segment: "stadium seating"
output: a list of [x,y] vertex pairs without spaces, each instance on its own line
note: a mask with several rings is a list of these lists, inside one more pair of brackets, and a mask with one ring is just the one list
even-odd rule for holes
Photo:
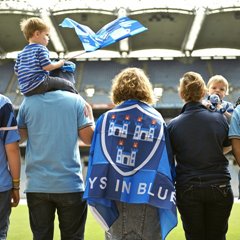
[[238,60],[225,60],[227,61],[219,60],[214,60],[216,61],[211,61],[212,75],[218,74],[222,75],[228,80],[232,87],[240,87],[240,80],[239,82],[240,76],[240,65]]
[[[76,70],[75,74],[76,82],[76,86],[82,96],[91,103],[100,107],[111,104],[109,97],[111,82],[115,75],[119,73],[123,69],[127,67],[139,67],[143,69],[149,77],[154,87],[163,87],[163,94],[162,96],[156,105],[157,108],[178,108],[182,106],[182,102],[178,95],[177,88],[181,77],[185,72],[190,71],[200,72],[206,82],[207,82],[210,77],[216,74],[220,74],[228,79],[230,86],[230,94],[225,99],[234,103],[240,95],[240,81],[238,80],[240,73],[239,60],[210,60],[190,59],[192,58],[184,59],[178,59],[166,61],[161,60],[155,61],[141,61],[134,59],[120,59],[109,61],[90,61],[76,62]],[[23,98],[18,89],[18,82],[13,70],[14,61],[1,61],[0,68],[1,73],[0,86],[0,92],[4,94],[10,98],[15,106],[18,107],[21,103]],[[95,92],[93,97],[87,97],[85,90],[89,87],[94,87]]]
[[14,74],[13,65],[14,67],[14,62],[12,61],[1,61],[0,64],[0,73],[1,71],[0,80],[0,93],[5,93],[7,90],[9,84]]

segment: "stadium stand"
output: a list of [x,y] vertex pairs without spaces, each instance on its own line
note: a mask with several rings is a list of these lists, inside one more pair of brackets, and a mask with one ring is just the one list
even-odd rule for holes
[[239,88],[240,86],[240,74],[239,76],[240,70],[240,66],[239,61],[233,60],[221,61],[223,60],[216,60],[211,62],[211,66],[213,75],[218,74],[222,75],[230,82],[232,87],[237,88]]
[[171,60],[169,61],[156,61],[148,62],[148,73],[153,83],[161,83],[164,87],[168,88],[169,87],[174,88],[176,89],[178,85],[179,81],[179,79],[185,72],[190,71],[194,71],[198,72],[202,74],[204,78],[209,76],[209,74],[207,70],[206,62],[198,60],[197,60],[190,62],[189,61],[185,62],[184,62],[180,60]]
[[[102,107],[111,105],[111,101],[108,97],[112,80],[118,72],[127,67],[139,67],[145,70],[150,79],[154,87],[163,87],[163,94],[156,106],[166,108],[166,107],[173,108],[183,106],[177,92],[177,89],[180,77],[187,71],[195,71],[201,73],[206,83],[212,75],[221,74],[228,79],[230,86],[230,94],[225,99],[234,103],[240,94],[240,83],[239,79],[240,73],[239,60],[207,60],[193,59],[177,59],[166,61],[159,60],[157,61],[140,61],[136,59],[132,59],[124,62],[120,60],[104,61],[90,61],[76,62],[76,70],[75,74],[76,86],[82,96],[84,97],[96,106]],[[23,97],[19,91],[17,79],[13,71],[14,61],[1,61],[0,69],[1,73],[1,78],[0,91],[11,99],[15,107],[17,107],[21,104]],[[87,97],[85,90],[90,87],[92,87],[96,90],[92,97]]]
[[14,69],[13,71],[14,62],[12,61],[0,61],[0,73],[1,71],[0,78],[0,93],[6,93],[8,88],[8,86],[14,75]]
[[[112,106],[108,96],[111,84],[111,79],[122,69],[126,67],[142,67],[149,77],[154,87],[163,87],[163,94],[155,106],[167,121],[178,114],[182,105],[177,90],[179,79],[186,71],[195,71],[200,73],[206,81],[213,75],[220,74],[227,78],[230,84],[230,94],[225,99],[234,103],[240,95],[240,51],[239,30],[240,24],[239,17],[240,1],[208,1],[208,6],[203,6],[201,1],[191,1],[185,0],[167,1],[134,0],[128,1],[128,6],[124,5],[122,1],[97,0],[93,1],[77,0],[61,0],[43,1],[11,0],[0,0],[0,91],[11,99],[17,112],[23,98],[19,91],[16,77],[13,71],[15,55],[9,55],[20,50],[27,44],[19,27],[19,23],[22,18],[34,16],[41,17],[50,22],[55,30],[51,36],[48,47],[51,52],[52,58],[64,57],[67,59],[68,54],[84,51],[82,45],[73,29],[60,28],[59,25],[64,18],[68,17],[91,28],[96,32],[106,24],[115,19],[123,13],[139,21],[148,28],[148,31],[130,38],[122,44],[118,43],[106,47],[107,52],[113,51],[115,57],[105,57],[101,49],[91,54],[87,53],[72,59],[76,64],[76,70],[75,74],[76,86],[82,96],[93,105],[96,118]],[[210,48],[233,49],[234,53],[230,57],[235,59],[228,59],[228,55],[223,51],[211,53]],[[96,93],[91,97],[87,96],[85,90],[90,87],[94,87]],[[197,52],[205,49],[205,54]],[[24,146],[20,149],[24,152]],[[138,52],[149,50],[143,53]],[[198,27],[194,24],[198,22]],[[238,185],[234,181],[234,186]],[[86,157],[88,152],[87,148]]]
[[84,64],[82,76],[82,82],[81,86],[80,91],[84,91],[84,88],[89,85],[91,85],[95,86],[96,92],[100,91],[104,91],[109,92],[109,88],[111,85],[111,81],[114,77],[117,74],[123,69],[127,67],[139,67],[143,68],[141,62],[135,61],[130,61],[130,62],[126,64],[122,64],[115,61],[98,61],[96,62],[86,62],[82,64]]

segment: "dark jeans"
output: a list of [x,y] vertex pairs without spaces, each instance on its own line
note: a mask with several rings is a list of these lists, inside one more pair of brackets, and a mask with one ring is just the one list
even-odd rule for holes
[[11,191],[0,192],[0,240],[6,240],[7,238],[7,233],[9,225],[9,218],[11,211],[11,192],[13,191],[9,190]]
[[228,227],[228,221],[232,207],[234,198],[232,190],[230,185],[211,185],[206,187],[199,187],[193,186],[177,187],[176,192],[177,206],[181,216],[182,221],[186,239],[189,240],[225,240]]
[[61,240],[84,240],[84,235],[85,225],[87,214],[87,203],[82,198],[83,192],[78,192],[76,193],[71,193],[55,194],[49,193],[27,193],[27,201],[29,212],[30,225],[33,235],[33,240],[52,240],[54,232],[54,225],[55,211],[57,210],[58,217],[59,221],[59,225],[61,236]]
[[56,77],[47,76],[43,82],[37,87],[34,89],[30,91],[25,94],[27,96],[35,95],[36,94],[40,94],[51,91],[58,90],[63,90],[71,92],[78,94],[78,92],[75,87],[73,83],[67,80],[62,78]]

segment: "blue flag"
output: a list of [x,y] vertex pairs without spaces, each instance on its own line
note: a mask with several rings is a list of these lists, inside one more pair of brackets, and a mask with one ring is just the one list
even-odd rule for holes
[[61,27],[74,28],[76,33],[81,41],[86,52],[90,52],[107,46],[123,39],[137,34],[147,30],[147,28],[137,21],[131,19],[127,17],[122,17],[114,20],[106,25],[102,28],[95,34],[88,26],[80,24],[73,20],[69,18],[65,18],[60,25]]
[[107,112],[98,119],[90,151],[86,187],[84,197],[88,202],[93,214],[106,231],[108,230],[118,217],[118,211],[115,204],[115,200],[128,203],[148,204],[155,207],[159,214],[159,220],[161,228],[162,239],[164,240],[169,232],[177,225],[177,215],[175,199],[174,177],[174,165],[171,161],[170,153],[168,147],[168,139],[166,135],[166,127],[164,121],[159,113],[148,105],[136,100],[131,100],[125,102],[116,108]]

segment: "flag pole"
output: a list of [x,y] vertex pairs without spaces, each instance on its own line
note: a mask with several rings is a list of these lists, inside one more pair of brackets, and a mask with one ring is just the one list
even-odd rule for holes
[[83,55],[83,54],[87,52],[85,51],[81,52],[83,53],[79,53],[73,56],[66,59],[66,61],[68,61],[72,59],[77,57],[78,56]]

